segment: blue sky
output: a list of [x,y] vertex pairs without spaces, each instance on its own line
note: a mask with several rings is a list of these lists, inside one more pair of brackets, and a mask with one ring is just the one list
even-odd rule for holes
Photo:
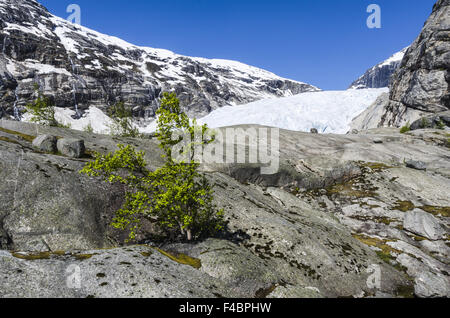
[[[106,34],[113,35],[137,45],[168,49],[184,55],[236,60],[269,70],[281,76],[309,83],[324,89],[345,89],[367,69],[412,43],[430,14],[435,0],[242,0],[131,0],[127,1],[111,0],[40,0],[53,14],[67,18],[66,7],[73,2],[81,6],[82,25]],[[377,3],[381,8],[382,29],[369,29],[366,25],[367,18],[370,14],[366,12],[367,5]]]

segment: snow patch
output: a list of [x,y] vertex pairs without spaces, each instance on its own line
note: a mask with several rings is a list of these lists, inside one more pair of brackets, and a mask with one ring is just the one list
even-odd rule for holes
[[55,108],[55,119],[60,123],[66,125],[70,125],[71,129],[83,131],[90,125],[92,128],[94,133],[103,134],[110,134],[110,128],[113,123],[112,119],[109,117],[98,108],[96,107],[90,107],[80,119],[75,119],[71,116],[75,116],[75,111],[65,108]]

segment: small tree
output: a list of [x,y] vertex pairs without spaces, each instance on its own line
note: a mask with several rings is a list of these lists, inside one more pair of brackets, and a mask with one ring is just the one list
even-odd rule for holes
[[141,135],[136,127],[133,126],[132,119],[132,115],[131,111],[126,108],[124,102],[118,102],[109,108],[107,114],[112,118],[113,122],[110,127],[112,135],[123,137],[130,137],[134,138],[142,136]]
[[55,118],[55,110],[53,105],[50,99],[42,94],[39,90],[38,86],[35,84],[34,88],[38,95],[37,99],[33,102],[26,105],[27,111],[31,113],[32,117],[31,117],[30,121],[41,125],[52,126],[58,126],[58,123]]
[[[174,94],[165,93],[158,112],[158,123],[157,136],[164,154],[165,164],[154,172],[147,170],[143,152],[136,152],[132,146],[117,145],[120,149],[113,154],[102,155],[98,153],[94,155],[95,160],[87,164],[81,172],[91,176],[102,177],[106,182],[123,184],[127,187],[126,199],[122,208],[117,212],[113,222],[113,227],[130,231],[129,239],[134,239],[142,217],[158,223],[165,230],[181,234],[190,241],[204,235],[210,235],[223,228],[223,211],[217,209],[213,202],[213,189],[204,175],[199,172],[199,163],[195,162],[176,161],[172,156],[172,147],[183,141],[173,138],[173,134],[178,130],[182,130],[192,137],[197,127],[191,125],[188,117],[180,109],[179,101]],[[202,133],[206,133],[207,126],[201,126]],[[189,144],[190,149],[194,149],[194,144]]]
[[41,125],[64,128],[71,128],[70,123],[66,125],[59,123],[55,118],[55,108],[50,98],[46,97],[41,93],[37,84],[35,84],[34,89],[38,96],[34,102],[30,103],[25,106],[27,110],[32,116],[30,121]]

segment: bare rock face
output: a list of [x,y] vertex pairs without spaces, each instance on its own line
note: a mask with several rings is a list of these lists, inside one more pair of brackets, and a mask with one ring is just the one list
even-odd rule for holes
[[390,100],[381,121],[381,125],[398,127],[409,121],[413,121],[426,114],[442,112],[450,109],[450,101],[449,88],[450,76],[449,72],[450,66],[450,0],[438,0],[434,7],[432,14],[426,23],[420,35],[407,51],[403,59],[401,66],[394,76],[390,88]]
[[0,5],[0,116],[16,117],[15,113],[22,111],[24,106],[35,98],[34,85],[37,83],[42,93],[51,98],[57,107],[71,108],[81,114],[91,105],[104,110],[118,101],[124,102],[136,118],[153,118],[158,107],[162,91],[175,91],[180,99],[183,110],[191,116],[201,117],[220,107],[246,103],[265,98],[288,96],[319,89],[307,84],[285,79],[267,71],[237,62],[231,61],[185,57],[166,50],[135,46],[117,38],[111,37],[71,23],[52,15],[36,1],[28,0],[1,0]]

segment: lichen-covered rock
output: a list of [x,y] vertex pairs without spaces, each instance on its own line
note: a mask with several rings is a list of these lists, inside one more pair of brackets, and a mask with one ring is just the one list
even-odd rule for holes
[[124,196],[123,191],[120,187],[112,186],[84,176],[79,173],[84,164],[84,161],[76,161],[63,156],[43,153],[32,148],[30,143],[23,141],[15,141],[12,130],[6,139],[0,139],[0,179],[5,181],[0,183],[0,226],[1,248],[26,250],[31,251],[42,251],[68,249],[87,249],[113,246],[117,241],[110,223],[116,209],[121,206]]
[[57,148],[60,153],[66,156],[73,158],[80,158],[84,156],[85,152],[85,147],[84,140],[78,139],[70,139],[62,138],[57,141]]
[[57,150],[57,139],[55,136],[47,135],[38,135],[33,141],[32,145],[37,149],[44,152],[51,153],[55,153]]

